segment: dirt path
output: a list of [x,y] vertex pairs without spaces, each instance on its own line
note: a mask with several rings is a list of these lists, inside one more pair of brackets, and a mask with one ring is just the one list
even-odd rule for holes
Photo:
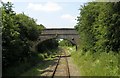
[[56,58],[57,60],[53,60],[56,64],[52,65],[48,65],[50,66],[48,67],[45,69],[44,69],[42,74],[40,75],[43,76],[52,76],[53,72],[55,68],[55,66],[56,66],[58,58]]
[[72,58],[70,57],[66,58],[68,59],[69,68],[70,72],[70,76],[80,76],[80,70],[79,72],[78,68],[74,63]]
[[[80,76],[80,72],[79,69],[75,63],[74,65],[74,61],[72,57],[67,57],[68,63],[69,64],[70,76]],[[71,56],[71,54],[72,53],[68,52],[68,50],[64,49],[65,53],[66,51],[67,56]]]

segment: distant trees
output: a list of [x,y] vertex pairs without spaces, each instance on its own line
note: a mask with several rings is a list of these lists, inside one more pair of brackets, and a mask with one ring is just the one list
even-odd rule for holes
[[31,18],[23,13],[21,14],[17,14],[13,11],[12,7],[13,9],[13,4],[9,2],[7,3],[2,3],[3,6],[1,7],[2,11],[2,21],[1,19],[2,23],[2,58],[3,70],[6,66],[7,67],[17,62],[21,62],[31,54],[31,52],[29,48],[31,46],[30,42],[33,41],[35,41],[38,37],[42,29],[44,29],[44,26],[42,25],[37,25],[35,20],[32,18]]
[[59,40],[59,45],[62,46],[73,46],[73,45],[69,40],[63,39],[64,40]]
[[81,10],[80,15],[77,20],[78,22],[76,26],[76,28],[80,34],[81,38],[81,47],[84,51],[88,51],[90,50],[95,52],[99,50],[100,51],[107,51],[107,52],[111,51],[118,52],[120,49],[120,44],[119,46],[120,42],[120,2],[106,2],[102,3],[101,1],[101,3],[95,2],[90,2],[86,4],[79,10]]

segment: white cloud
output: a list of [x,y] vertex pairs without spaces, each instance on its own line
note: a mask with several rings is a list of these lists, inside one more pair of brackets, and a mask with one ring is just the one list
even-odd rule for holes
[[37,4],[29,3],[27,8],[35,11],[39,11],[52,12],[58,11],[62,9],[63,8],[56,3],[50,2],[45,3],[47,4]]
[[69,14],[65,14],[61,16],[62,19],[67,20],[74,22],[75,22],[75,17]]
[[1,1],[5,3],[8,2],[14,2],[14,0],[0,0],[1,3]]
[[1,1],[6,3],[7,2],[10,0],[0,0],[1,3]]
[[[8,1],[21,2],[46,2],[50,0],[2,0],[2,1],[7,2]],[[85,2],[90,0],[51,0],[54,2]],[[1,0],[0,0],[0,1],[1,1]]]
[[[95,1],[96,2],[119,2],[120,0],[53,0],[51,1],[58,2],[82,2],[83,3]],[[4,2],[10,1],[13,2],[46,2],[50,0],[2,0]],[[1,0],[0,0],[0,1],[1,1]]]

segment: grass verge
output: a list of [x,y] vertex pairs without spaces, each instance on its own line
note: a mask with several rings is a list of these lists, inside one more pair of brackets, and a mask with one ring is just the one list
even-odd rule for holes
[[120,76],[120,58],[119,60],[120,56],[120,53],[108,52],[110,53],[104,52],[98,52],[94,53],[89,51],[89,52],[84,53],[83,51],[79,49],[78,51],[75,51],[75,48],[71,48],[69,47],[68,49],[71,53],[71,55],[74,60],[75,64],[77,64],[78,67],[80,71],[81,76]]

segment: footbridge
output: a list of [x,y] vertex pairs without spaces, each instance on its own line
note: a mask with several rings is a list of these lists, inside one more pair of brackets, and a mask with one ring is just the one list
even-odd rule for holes
[[35,47],[40,43],[46,40],[55,38],[56,39],[66,39],[70,41],[71,43],[77,45],[75,46],[79,46],[79,39],[80,41],[79,37],[80,38],[77,32],[74,28],[46,28],[48,29],[44,29],[41,33],[38,39],[37,40],[36,42],[35,40],[33,47],[32,45],[32,50],[35,51]]

